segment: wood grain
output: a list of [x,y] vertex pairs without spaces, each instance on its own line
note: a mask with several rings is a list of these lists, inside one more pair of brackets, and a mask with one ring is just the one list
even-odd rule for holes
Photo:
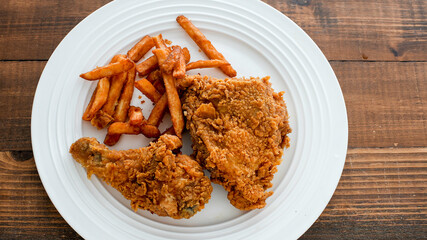
[[0,152],[0,239],[56,239],[60,238],[73,239],[80,239],[79,235],[69,226],[57,211],[51,202],[42,185],[39,177],[31,151],[26,151],[22,152]]
[[342,177],[333,197],[319,219],[305,234],[302,239],[424,239],[427,235],[427,148],[397,148],[375,149],[349,149]]
[[32,104],[38,80],[46,62],[32,61],[26,61],[22,62],[16,61],[11,61],[9,62],[0,62],[0,110],[0,131],[3,135],[0,139],[0,150],[31,150],[31,132],[30,128],[31,120],[31,114]]
[[340,83],[346,103],[349,125],[349,147],[425,147],[427,143],[427,62],[416,63],[388,62],[331,62]]
[[56,47],[69,31],[92,12],[110,1],[107,0],[75,1],[68,1],[46,0],[42,1],[30,0],[4,0],[0,5],[0,60],[47,60]]
[[427,0],[409,0],[405,1],[393,0],[372,1],[368,0],[351,1],[345,0],[263,0],[282,12],[298,24],[319,46],[329,60],[358,60],[381,61],[427,61]]
[[[393,61],[427,61],[427,21],[426,17],[427,7],[427,1],[419,0],[400,1],[396,0],[384,0],[380,2],[368,0],[355,1],[337,0],[263,0],[267,3],[279,10],[290,18],[306,31],[321,48],[329,60],[370,60]],[[0,60],[47,60],[57,45],[68,32],[79,22],[93,11],[110,1],[106,0],[86,1],[61,1],[51,0],[41,1],[5,0],[0,6],[0,54]]]
[[[427,224],[427,148],[397,148],[375,149],[363,148],[349,150],[343,174],[334,196],[321,216],[301,239],[314,239],[410,239],[423,238]],[[79,237],[66,223],[52,205],[42,186],[36,170],[32,154],[28,152],[0,152],[0,187],[0,234],[2,238],[29,239],[55,239],[63,236],[70,240]]]
[[[349,147],[421,147],[426,146],[427,140],[427,62],[410,63],[404,62],[335,62],[331,63],[343,90],[347,108],[349,124]],[[0,141],[0,150],[31,150],[30,127],[31,109],[34,92],[43,67],[46,62],[23,61],[25,62],[0,62],[0,79],[6,79],[0,86],[0,107],[5,110],[0,115],[0,131],[5,133]]]

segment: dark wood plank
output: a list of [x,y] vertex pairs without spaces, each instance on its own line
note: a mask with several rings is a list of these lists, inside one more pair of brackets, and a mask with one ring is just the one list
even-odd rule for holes
[[[426,235],[427,222],[427,148],[396,148],[394,149],[349,149],[347,158],[341,181],[332,199],[321,216],[301,239],[419,239]],[[38,239],[54,239],[62,237],[69,239],[79,238],[77,233],[72,230],[57,212],[44,191],[38,176],[34,163],[31,152],[0,152],[0,226],[1,238]]]
[[47,60],[56,47],[69,31],[83,19],[95,10],[111,1],[108,0],[74,1],[68,1],[46,0],[42,1],[32,0],[28,1],[6,0],[0,4],[0,37],[0,60]]
[[[304,29],[314,40],[318,44],[329,60],[347,60],[416,61],[427,61],[427,18],[427,2],[422,0],[401,1],[397,0],[384,0],[380,2],[368,0],[358,1],[330,0],[263,0],[267,3],[284,13]],[[57,1],[53,0],[41,1],[23,1],[5,0],[0,6],[0,54],[0,60],[19,60],[23,59],[34,60],[46,60],[64,36],[79,22],[90,13],[110,1],[107,0],[85,1]]]
[[[349,124],[349,147],[422,147],[427,145],[427,62],[412,63],[404,62],[331,62],[341,85],[346,101]],[[34,92],[40,75],[46,62],[40,62],[27,61],[23,62],[0,62],[0,106],[3,110],[0,116],[0,131],[4,133],[0,141],[0,150],[31,150],[30,127],[31,110]]]
[[342,0],[263,0],[289,17],[307,32],[319,46],[329,60],[363,60],[386,61],[427,61],[427,0],[409,0],[405,1],[393,0],[372,1],[368,0],[350,1]]
[[81,239],[79,235],[69,226],[57,211],[51,202],[44,189],[40,180],[31,151],[26,151],[22,152],[0,152],[0,239],[57,239],[61,238],[70,239]]
[[2,138],[0,138],[0,150],[31,150],[31,133],[30,129],[32,104],[37,84],[44,66],[47,62],[32,61],[14,62],[0,62],[0,107],[1,111],[0,116],[0,132],[2,132]]
[[424,239],[427,235],[427,148],[397,148],[393,149],[349,149],[342,177],[333,197],[325,210],[317,221],[304,235],[301,239]]
[[346,103],[349,123],[349,147],[425,147],[427,143],[427,63],[377,62],[332,62],[331,64],[341,85]]

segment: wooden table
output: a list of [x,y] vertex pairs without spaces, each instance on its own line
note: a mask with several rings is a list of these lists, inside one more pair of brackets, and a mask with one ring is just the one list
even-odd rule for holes
[[[264,0],[269,4],[287,15],[308,33],[323,51],[335,71],[343,91],[347,107],[349,123],[348,153],[344,171],[337,189],[327,208],[313,226],[303,235],[302,239],[427,239],[427,0],[383,0],[379,1],[365,0],[354,1],[336,0]],[[79,235],[64,221],[50,201],[40,181],[33,158],[30,134],[30,122],[33,97],[40,75],[50,55],[61,40],[76,24],[93,11],[109,1],[105,0],[43,1],[3,0],[0,4],[0,132],[3,132],[0,142],[0,239],[80,239]]]

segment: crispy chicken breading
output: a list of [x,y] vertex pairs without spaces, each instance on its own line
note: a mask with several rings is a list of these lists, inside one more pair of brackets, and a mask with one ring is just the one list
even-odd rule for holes
[[222,80],[195,75],[187,77],[184,82],[189,85],[182,98],[184,114],[188,120],[186,126],[192,136],[194,155],[197,161],[211,173],[211,180],[215,183],[221,184],[229,193],[228,198],[235,207],[242,210],[248,210],[265,207],[265,200],[274,193],[267,191],[272,186],[273,173],[277,172],[277,167],[281,162],[284,147],[290,146],[287,134],[291,132],[288,121],[288,115],[285,103],[282,97],[283,93],[275,93],[271,87],[268,77],[260,79],[259,78],[239,79],[234,78]]
[[169,216],[176,219],[189,218],[202,209],[210,198],[212,187],[209,179],[204,174],[200,165],[189,156],[180,154],[174,155],[171,151],[182,146],[182,142],[178,137],[170,135],[163,135],[155,142],[144,148],[121,151],[109,150],[105,145],[101,144],[94,138],[81,138],[71,145],[70,152],[75,160],[87,169],[88,178],[94,174],[122,193],[125,198],[131,200],[131,205],[134,210],[140,208],[145,209],[160,216]]

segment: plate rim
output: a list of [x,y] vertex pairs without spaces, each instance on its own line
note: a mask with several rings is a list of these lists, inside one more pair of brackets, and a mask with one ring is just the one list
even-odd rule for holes
[[[36,122],[35,114],[37,111],[37,107],[42,98],[41,93],[42,80],[47,72],[47,70],[50,65],[51,59],[58,53],[57,51],[70,34],[83,23],[87,22],[90,17],[96,13],[101,12],[104,7],[122,2],[120,0],[116,0],[108,3],[99,8],[86,17],[71,30],[58,45],[47,62],[41,75],[36,90],[33,102],[31,118],[31,135],[34,158],[39,175],[43,185],[50,199],[60,214],[77,233],[86,238],[88,235],[83,235],[83,231],[78,230],[70,216],[62,212],[63,209],[59,208],[55,200],[53,199],[54,193],[47,180],[45,175],[40,174],[41,170],[40,160],[41,156],[36,137],[37,133],[34,127]],[[347,129],[342,137],[346,139],[345,146],[342,151],[343,159],[339,168],[342,170],[337,175],[338,179],[334,187],[330,186],[333,189],[325,205],[316,216],[305,230],[296,237],[300,237],[314,222],[320,215],[330,200],[339,182],[345,162],[345,157],[347,152],[348,140],[348,123],[347,112],[345,104],[344,97],[337,78],[324,54],[307,33],[285,15],[273,7],[263,2],[255,0],[243,1],[246,3],[261,4],[268,7],[271,10],[285,18],[303,32],[312,43],[316,47],[320,53],[319,57],[323,57],[323,61],[326,61],[329,68],[325,70],[331,72],[338,87],[338,97],[342,97],[339,102],[343,105],[345,123],[342,127]],[[238,0],[233,2],[239,2]]]

